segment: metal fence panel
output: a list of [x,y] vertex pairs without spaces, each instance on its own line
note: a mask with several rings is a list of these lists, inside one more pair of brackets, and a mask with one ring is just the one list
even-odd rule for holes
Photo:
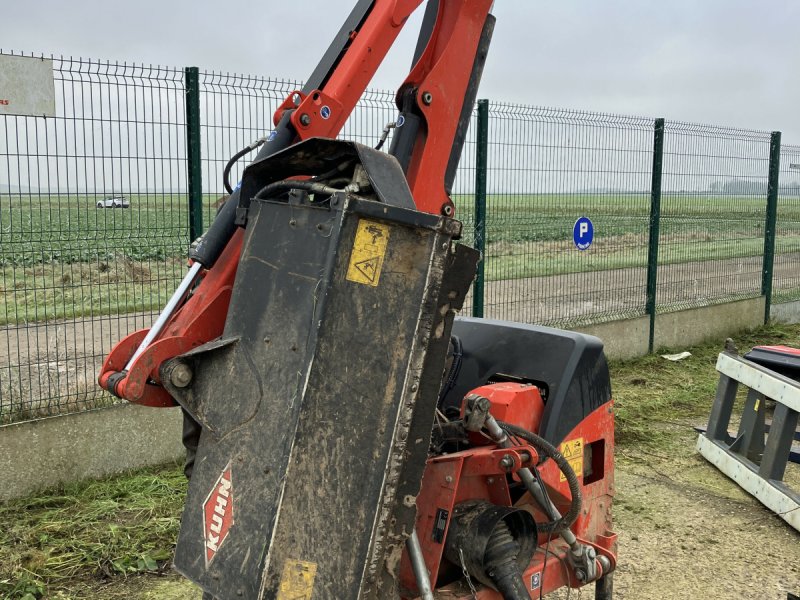
[[[0,116],[0,424],[106,405],[114,401],[94,384],[100,363],[113,344],[128,333],[149,325],[183,274],[192,218],[194,231],[209,224],[223,193],[222,171],[230,156],[271,129],[274,110],[301,82],[182,69],[56,58],[54,64],[57,104],[56,118]],[[559,326],[575,326],[640,316],[648,311],[648,256],[657,269],[650,268],[650,308],[660,313],[762,294],[770,137],[769,133],[668,122],[664,129],[660,208],[651,215],[655,174],[653,119],[485,102],[487,170],[478,174],[477,111],[473,116],[452,193],[458,216],[464,223],[463,243],[472,245],[480,234],[486,242],[483,305],[473,308],[488,317]],[[778,193],[774,291],[775,302],[800,298],[800,147],[783,145]],[[375,146],[385,125],[397,117],[393,91],[369,90],[344,127],[343,137]],[[594,223],[595,243],[580,251],[572,240],[577,218],[586,216]],[[486,175],[485,221],[475,221],[477,175]],[[105,208],[104,200],[124,196],[129,208]],[[235,185],[251,155],[234,166],[230,181]],[[190,178],[195,190],[194,203],[189,197]],[[469,298],[464,313],[473,312]]]
[[667,121],[665,127],[657,297],[657,312],[685,309],[761,295],[764,238],[770,141],[770,133]]
[[[187,243],[185,188],[185,137],[182,71],[169,68],[54,57],[56,118],[4,116],[0,119],[0,317],[0,423],[73,411],[112,402],[109,395],[99,393],[95,380],[99,364],[111,344],[131,330],[149,325],[153,311],[162,306],[182,271]],[[104,200],[124,196],[129,208],[105,208]]]
[[783,144],[781,148],[780,169],[780,182],[778,190],[777,230],[774,265],[773,292],[773,302],[786,302],[800,299],[800,146]]
[[[210,72],[200,72],[200,106],[201,160],[204,227],[208,226],[215,215],[217,203],[225,193],[222,181],[223,169],[230,158],[237,152],[272,129],[272,117],[275,110],[290,92],[301,87],[299,82],[291,80],[282,80],[251,76]],[[231,184],[234,188],[241,177],[243,169],[255,156],[255,152],[237,162],[231,170]]]
[[[646,275],[653,126],[651,119],[494,103],[490,105],[489,130],[486,277],[486,316],[517,321],[561,326],[626,318],[644,314],[646,295]],[[588,217],[594,223],[595,241],[587,250],[579,250],[573,242],[573,227],[579,217]]]

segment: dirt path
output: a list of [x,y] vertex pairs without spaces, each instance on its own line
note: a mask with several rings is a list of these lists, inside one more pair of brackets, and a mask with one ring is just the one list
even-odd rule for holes
[[688,427],[675,430],[676,439],[680,440],[679,451],[668,457],[629,453],[620,455],[617,476],[619,494],[615,511],[619,532],[620,564],[615,584],[618,600],[642,598],[682,599],[691,598],[786,600],[787,592],[800,593],[800,534],[729,480],[694,451],[695,434]]
[[[693,451],[696,436],[690,426],[668,426],[673,439],[672,447],[662,455],[627,449],[617,453],[616,481],[617,493],[614,506],[615,527],[619,536],[619,562],[614,581],[614,600],[786,600],[788,591],[800,595],[800,534],[742,490]],[[791,465],[787,480],[800,490],[800,465]],[[571,590],[570,599],[593,600],[593,590]],[[564,590],[546,596],[551,600],[564,600],[569,596]]]
[[77,409],[97,396],[96,378],[105,355],[117,341],[129,333],[150,325],[154,316],[150,313],[132,313],[127,315],[77,319],[0,328],[0,425],[4,415],[19,416],[44,416]]
[[[620,269],[488,282],[485,297],[485,313],[487,317],[524,322],[547,324],[604,316],[613,315],[615,319],[644,315],[646,293],[647,273],[645,268]],[[691,262],[661,266],[658,273],[658,302],[660,306],[697,305],[696,298],[724,299],[759,295],[761,288],[763,262],[760,256],[711,262]],[[774,267],[774,292],[800,287],[800,253],[776,255]]]
[[[129,333],[150,325],[155,317],[154,313],[133,313],[128,315],[96,317],[0,328],[0,424],[4,415],[40,415],[55,414],[62,409],[73,410],[97,397],[95,380],[103,359],[114,343]],[[551,324],[602,315],[626,318],[643,314],[646,288],[646,271],[643,267],[523,279],[487,282],[486,301],[486,317],[533,323]],[[738,297],[743,293],[756,294],[760,291],[762,262],[759,257],[720,261],[687,263],[664,266],[659,270],[659,303],[678,304],[699,297]],[[776,256],[775,268],[776,280],[800,285],[800,253]]]

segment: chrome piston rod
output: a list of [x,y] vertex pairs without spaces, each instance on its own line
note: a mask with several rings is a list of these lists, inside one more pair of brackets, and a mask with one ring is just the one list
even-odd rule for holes
[[155,322],[150,329],[147,334],[125,366],[125,371],[129,370],[132,365],[135,361],[159,335],[182,301],[188,293],[200,272],[203,267],[200,263],[195,262],[184,277]]
[[434,600],[429,574],[425,563],[416,529],[414,529],[411,535],[406,542],[407,549],[412,568],[422,600]]

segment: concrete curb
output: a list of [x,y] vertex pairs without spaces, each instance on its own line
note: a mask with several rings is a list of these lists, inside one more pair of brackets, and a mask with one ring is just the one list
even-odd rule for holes
[[182,459],[185,453],[181,440],[182,416],[179,408],[151,408],[125,404],[110,408],[16,424],[0,427],[0,471],[4,474],[5,484],[0,487],[0,501],[21,497],[46,488],[90,478],[97,478],[143,467]]

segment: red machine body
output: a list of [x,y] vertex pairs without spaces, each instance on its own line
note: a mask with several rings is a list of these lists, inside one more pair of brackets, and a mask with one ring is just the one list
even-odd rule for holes
[[[472,600],[472,592],[464,587],[462,568],[444,560],[443,541],[447,535],[448,518],[456,505],[470,500],[485,499],[493,504],[518,507],[530,512],[538,524],[549,520],[527,492],[521,493],[517,470],[538,463],[539,457],[535,449],[524,443],[509,449],[501,448],[477,434],[471,434],[471,441],[478,446],[461,452],[433,457],[428,461],[420,494],[417,499],[418,512],[416,528],[434,588],[445,598]],[[612,528],[611,508],[614,490],[614,447],[612,406],[604,406],[594,412],[569,434],[560,449],[574,467],[582,483],[583,510],[572,529],[580,540],[594,547],[597,553],[607,557],[613,570],[616,565],[616,549],[617,537]],[[531,384],[502,382],[475,389],[474,393],[485,397],[492,402],[491,414],[497,419],[536,432],[545,406],[537,387]],[[568,567],[568,547],[557,536],[538,535],[537,550],[523,576],[533,599],[564,586],[577,588],[586,585],[574,577]],[[561,512],[565,512],[570,502],[569,488],[554,462],[548,461],[538,469],[551,497]],[[417,590],[409,559],[405,554],[401,574],[409,598],[417,598]],[[476,596],[481,600],[503,600],[497,591],[484,587]],[[509,456],[513,459],[513,467],[503,466],[500,461]]]
[[[472,108],[494,20],[489,13],[493,0],[431,0],[413,68],[397,93],[398,108],[407,122],[414,120],[414,132],[405,137],[407,151],[396,150],[419,211],[452,216],[455,210],[449,192]],[[494,505],[516,507],[529,513],[537,524],[551,519],[520,481],[520,470],[537,471],[552,502],[562,515],[573,500],[562,470],[525,441],[511,436],[512,445],[504,447],[480,433],[470,432],[468,446],[458,451],[432,455],[428,460],[417,503],[416,529],[424,562],[437,598],[502,600],[501,594],[490,586],[467,580],[465,567],[445,558],[444,545],[454,508],[467,501],[482,500]],[[361,0],[304,89],[291,93],[274,114],[275,131],[286,140],[284,146],[314,137],[336,137],[411,13],[423,0]],[[242,247],[243,231],[240,227],[231,234],[218,257],[205,262],[175,311],[168,315],[152,343],[140,349],[149,330],[136,331],[119,342],[105,360],[99,378],[100,386],[120,397],[145,406],[165,407],[177,404],[161,383],[160,368],[165,362],[219,337],[224,329]],[[585,416],[557,445],[579,478],[583,501],[579,516],[570,529],[579,542],[603,558],[594,578],[578,578],[568,544],[558,536],[539,532],[535,551],[523,575],[531,599],[564,586],[577,587],[606,579],[616,564],[616,536],[612,531],[611,508],[614,486],[614,422],[611,402],[606,402]],[[493,418],[537,434],[548,406],[539,387],[531,381],[491,381],[470,391],[490,401]],[[423,597],[407,551],[400,564],[403,598]],[[603,584],[596,598],[610,599],[610,585]],[[228,202],[239,202],[237,191]]]

